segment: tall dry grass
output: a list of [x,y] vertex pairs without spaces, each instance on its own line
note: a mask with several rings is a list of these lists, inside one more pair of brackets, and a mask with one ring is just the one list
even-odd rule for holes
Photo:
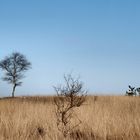
[[[82,121],[82,124],[74,130],[67,139],[72,139],[77,140],[75,139],[90,140],[140,140],[140,99],[139,97],[107,96],[106,97],[102,96],[87,96],[87,100],[83,106],[76,108],[75,112],[79,117]],[[53,97],[26,97],[28,98],[1,99],[0,102],[0,140],[62,140],[64,139],[60,132],[57,130],[55,112],[55,108],[53,102]],[[75,121],[77,120],[72,120]]]

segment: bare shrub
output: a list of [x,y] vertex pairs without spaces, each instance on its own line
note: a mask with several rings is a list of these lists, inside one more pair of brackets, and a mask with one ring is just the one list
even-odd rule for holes
[[[80,125],[81,121],[75,113],[74,115],[74,108],[79,107],[84,103],[86,98],[86,93],[88,93],[84,90],[83,89],[83,83],[77,78],[73,78],[71,74],[67,75],[64,75],[65,84],[64,86],[54,87],[55,90],[57,94],[57,97],[54,98],[54,102],[56,106],[56,112],[57,124],[58,130],[62,132],[65,138],[71,131],[72,133],[73,129]],[[74,124],[72,124],[72,120],[75,118],[77,118],[78,122]]]

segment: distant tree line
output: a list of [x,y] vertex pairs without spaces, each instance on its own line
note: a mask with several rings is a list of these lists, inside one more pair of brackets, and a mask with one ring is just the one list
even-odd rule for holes
[[140,87],[136,88],[129,85],[128,87],[130,88],[126,91],[126,95],[129,96],[135,96],[139,95],[140,97]]

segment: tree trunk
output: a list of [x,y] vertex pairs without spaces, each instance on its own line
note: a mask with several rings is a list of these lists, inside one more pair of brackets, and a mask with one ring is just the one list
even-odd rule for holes
[[14,97],[15,90],[16,86],[16,84],[14,84],[12,92],[12,97]]

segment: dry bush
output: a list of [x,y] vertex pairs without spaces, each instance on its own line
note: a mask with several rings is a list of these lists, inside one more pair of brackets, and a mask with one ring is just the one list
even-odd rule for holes
[[[56,107],[56,111],[57,127],[60,132],[62,132],[63,136],[66,137],[77,127],[81,124],[82,121],[80,119],[75,113],[74,115],[74,109],[81,106],[85,101],[86,97],[86,92],[87,91],[83,90],[83,84],[79,79],[75,78],[70,74],[70,75],[64,75],[65,85],[57,87],[54,87],[55,90],[57,94],[57,97],[54,98],[54,102]],[[77,124],[76,121],[74,124],[73,121],[74,119],[77,120]]]
[[[82,124],[75,130],[71,133],[67,140],[87,140],[85,139],[92,140],[139,140],[140,138],[140,97],[114,96],[105,96],[107,97],[101,96],[96,97],[96,101],[94,96],[87,96],[86,105],[82,106],[73,111],[80,117],[81,121],[82,119]],[[57,129],[55,113],[52,111],[56,108],[53,103],[53,97],[44,97],[45,103],[41,97],[37,97],[37,102],[34,101],[34,97],[30,98],[1,99],[0,102],[0,140],[63,140],[64,138]],[[77,123],[74,120],[73,123]]]

